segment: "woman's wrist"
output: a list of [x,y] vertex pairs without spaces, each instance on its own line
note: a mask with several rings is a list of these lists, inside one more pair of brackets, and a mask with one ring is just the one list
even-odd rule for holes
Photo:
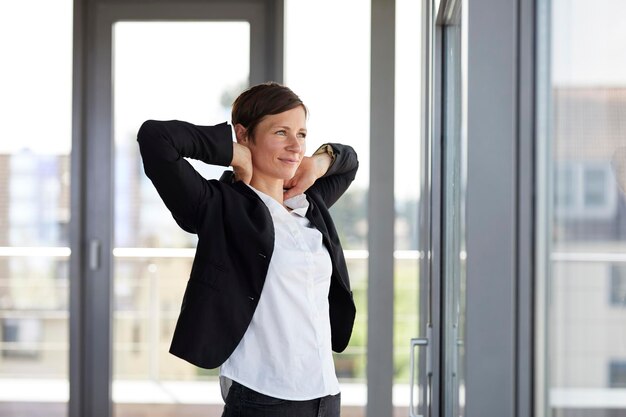
[[314,160],[317,174],[317,178],[321,178],[325,175],[333,161],[330,155],[326,153],[318,153],[320,154],[313,155],[312,158]]
[[335,156],[332,146],[328,144],[324,144],[315,151],[312,156],[316,161],[316,166],[318,166],[318,178],[324,176],[332,164],[334,160]]

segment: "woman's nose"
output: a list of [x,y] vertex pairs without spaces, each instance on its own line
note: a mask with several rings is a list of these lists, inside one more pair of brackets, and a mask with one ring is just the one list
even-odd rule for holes
[[290,138],[288,145],[288,150],[299,153],[302,149],[303,144],[299,140],[296,135],[291,136],[290,134],[289,140]]

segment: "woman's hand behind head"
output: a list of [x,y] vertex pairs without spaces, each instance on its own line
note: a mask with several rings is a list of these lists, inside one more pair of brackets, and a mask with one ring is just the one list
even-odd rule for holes
[[246,183],[246,184],[250,184],[251,178],[252,180],[253,168],[251,154],[250,150],[245,146],[235,142],[233,142],[233,158],[231,162],[231,165],[234,169],[235,176],[236,180],[240,180]]

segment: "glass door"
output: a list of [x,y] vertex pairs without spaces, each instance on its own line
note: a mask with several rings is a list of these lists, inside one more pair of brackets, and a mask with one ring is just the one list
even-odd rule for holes
[[[98,392],[100,404],[113,404],[109,412],[100,411],[102,416],[171,415],[220,416],[223,406],[216,371],[203,370],[170,355],[169,346],[195,251],[196,237],[181,230],[176,224],[143,171],[136,140],[137,131],[145,120],[182,120],[201,125],[211,125],[230,120],[230,107],[237,95],[250,84],[280,78],[272,68],[272,31],[266,30],[267,10],[263,3],[247,4],[245,8],[209,2],[203,5],[156,4],[152,5],[105,4],[97,8],[96,55],[93,113],[99,127],[94,139],[100,148],[99,158],[92,158],[91,181],[99,184],[99,197],[110,192],[110,199],[92,211],[93,216],[86,220],[102,236],[90,239],[90,248],[95,252],[93,269],[101,272],[99,302],[94,313],[104,325],[98,344],[102,366],[107,378],[100,377],[100,383],[108,388],[108,397]],[[205,178],[218,178],[226,168],[190,161]]]
[[411,416],[432,416],[459,417],[465,415],[464,350],[465,328],[465,194],[467,157],[466,134],[466,46],[465,2],[459,1],[424,1],[422,13],[422,113],[421,167],[419,243],[421,303],[420,336],[411,340],[411,386],[409,411]]
[[[236,95],[248,85],[250,66],[250,23],[243,21],[164,21],[158,22],[120,21],[113,24],[113,86],[114,194],[115,202],[113,264],[112,323],[113,397],[116,416],[132,415],[147,404],[167,404],[167,409],[185,408],[185,404],[214,404],[216,416],[222,411],[215,371],[205,371],[170,355],[168,350],[195,251],[197,237],[181,230],[167,210],[149,179],[144,174],[136,140],[137,128],[147,119],[167,120],[178,119],[201,125],[211,125],[230,120],[230,107]],[[207,178],[218,178],[226,168],[190,161]],[[228,64],[216,66],[216,57]]]

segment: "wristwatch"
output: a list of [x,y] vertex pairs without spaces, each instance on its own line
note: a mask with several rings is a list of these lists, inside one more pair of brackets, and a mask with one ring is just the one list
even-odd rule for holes
[[334,163],[335,157],[334,150],[330,144],[324,144],[318,148],[313,154],[313,156],[323,154],[325,153],[330,156],[332,161],[331,166],[333,161]]

